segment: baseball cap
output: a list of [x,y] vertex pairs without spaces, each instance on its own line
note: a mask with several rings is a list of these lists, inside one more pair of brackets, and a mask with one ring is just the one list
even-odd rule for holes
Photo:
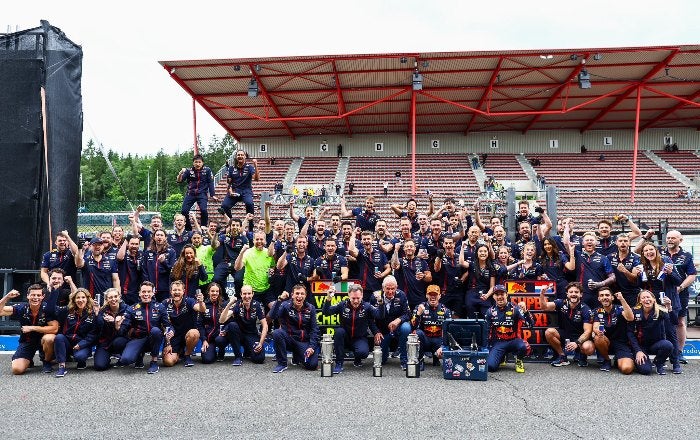
[[426,294],[431,296],[440,294],[441,292],[441,290],[439,286],[435,284],[432,284],[427,287]]
[[505,292],[507,292],[507,290],[505,286],[501,284],[499,284],[494,286],[494,292],[500,291]]
[[90,244],[100,244],[106,241],[99,237],[94,237],[90,240]]

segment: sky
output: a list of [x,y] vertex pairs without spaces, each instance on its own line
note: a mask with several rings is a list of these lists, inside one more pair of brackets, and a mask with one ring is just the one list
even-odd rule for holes
[[[565,1],[539,0],[535,1],[407,0],[288,1],[268,0],[254,2],[201,0],[197,2],[146,0],[113,2],[36,0],[29,3],[4,1],[0,9],[0,33],[38,27],[42,18],[49,21],[83,49],[82,89],[84,120],[83,145],[91,138],[121,154],[155,154],[161,149],[168,153],[193,149],[192,101],[188,94],[170,78],[157,61],[225,58],[401,52],[541,49],[699,44],[696,19],[700,16],[700,3],[696,0],[637,1],[607,0]],[[226,131],[202,109],[197,106],[197,129],[205,145],[214,136],[222,137]]]

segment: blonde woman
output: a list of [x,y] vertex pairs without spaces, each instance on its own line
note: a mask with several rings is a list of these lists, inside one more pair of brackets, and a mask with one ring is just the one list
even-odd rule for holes
[[[638,304],[633,308],[634,320],[629,323],[627,333],[630,344],[635,354],[635,367],[640,374],[649,375],[652,371],[652,363],[658,375],[666,375],[664,364],[671,355],[674,345],[671,341],[675,338],[675,334],[672,330],[671,314],[667,308],[671,306],[671,301],[668,297],[664,297],[664,307],[657,303],[654,294],[648,290],[642,290],[639,294]],[[655,358],[652,362],[648,356],[654,354]]]

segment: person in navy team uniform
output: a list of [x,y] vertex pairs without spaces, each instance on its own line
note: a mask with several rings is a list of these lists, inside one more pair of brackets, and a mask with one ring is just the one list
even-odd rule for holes
[[[632,310],[620,292],[616,292],[614,297],[609,287],[603,287],[598,290],[598,300],[602,306],[593,311],[594,318],[593,327],[593,338],[596,349],[603,359],[600,369],[602,371],[610,371],[611,365],[609,353],[613,354],[617,361],[617,368],[623,374],[631,374],[634,369],[634,360],[627,336],[627,322],[632,321],[634,317]],[[613,304],[613,298],[617,299],[621,304]]]
[[[432,282],[432,274],[426,261],[416,256],[416,245],[413,240],[409,239],[402,243],[396,243],[394,247],[394,252],[391,262],[391,266],[398,283],[398,287],[406,293],[410,308],[414,308],[423,301],[428,283]],[[404,257],[399,259],[399,254],[400,250],[404,250]]]
[[224,307],[221,292],[221,287],[215,283],[209,283],[205,301],[205,311],[199,313],[197,322],[201,343],[202,364],[209,364],[218,361],[224,361],[225,349],[228,343],[224,332],[219,331],[221,327],[220,320]]
[[[663,298],[668,297],[671,301],[671,306],[673,310],[679,310],[682,308],[678,288],[683,280],[678,270],[669,257],[663,256],[656,245],[650,242],[645,242],[641,245],[642,249],[639,268],[640,272],[641,284],[643,288],[653,293],[659,303],[663,303]],[[678,345],[677,330],[675,325],[670,331],[675,334],[672,341],[674,344],[674,352],[670,355],[670,360],[673,365],[673,372],[678,375],[682,372],[679,359],[682,348]],[[678,324],[677,319],[674,318],[674,325]]]
[[627,234],[621,233],[616,236],[616,251],[607,255],[615,275],[616,284],[617,288],[623,295],[628,304],[636,304],[639,292],[639,272],[635,272],[635,268],[640,264],[640,256],[630,251],[630,240]]
[[168,244],[175,250],[176,255],[180,255],[184,246],[187,244],[191,244],[192,231],[186,229],[186,221],[187,217],[179,213],[174,216],[173,221],[174,229],[166,232]]
[[[653,293],[647,290],[642,290],[639,295],[639,304],[632,309],[634,319],[627,325],[627,336],[635,356],[635,367],[638,372],[648,376],[652,370],[652,363],[658,375],[666,375],[664,364],[671,355],[675,345],[670,340],[676,337],[670,329],[675,325],[670,318],[671,299],[667,297],[664,298],[664,308],[657,303]],[[655,359],[651,361],[648,355],[655,355]]]
[[314,259],[307,253],[308,243],[308,238],[304,235],[299,235],[296,239],[296,247],[289,243],[285,246],[284,250],[277,261],[276,266],[279,271],[285,274],[284,286],[282,292],[291,292],[293,286],[297,284],[302,284],[310,291],[310,282],[312,278],[314,269]]
[[139,214],[147,209],[141,203],[130,217],[133,235],[140,236],[144,244],[142,249],[146,249],[150,247],[152,236],[155,231],[163,228],[163,224],[161,215],[157,213],[152,215],[150,221],[150,230],[144,227],[139,220]]
[[369,329],[373,338],[378,331],[375,323],[375,319],[380,319],[384,316],[383,299],[377,294],[377,307],[372,306],[369,302],[363,301],[363,289],[359,284],[352,284],[348,289],[348,298],[332,306],[332,300],[335,293],[335,287],[331,286],[327,291],[327,295],[323,304],[322,313],[327,316],[339,315],[340,325],[335,328],[334,336],[335,364],[332,374],[338,374],[342,372],[345,355],[345,346],[351,346],[354,357],[354,367],[362,367],[362,361],[369,355],[368,334]]
[[100,308],[95,321],[96,333],[96,346],[93,363],[94,369],[98,371],[103,371],[109,369],[111,356],[115,356],[121,355],[128,341],[126,337],[120,334],[120,327],[127,311],[127,304],[121,301],[121,295],[117,289],[111,288],[104,292],[105,302],[104,306]]
[[439,360],[442,356],[443,324],[445,320],[453,318],[451,312],[445,305],[440,302],[441,292],[440,287],[435,284],[427,285],[426,292],[426,300],[415,307],[411,320],[411,325],[418,336],[420,343],[419,361],[421,371],[424,371],[424,356],[427,351],[432,354],[433,365],[439,365]]
[[143,252],[139,250],[140,241],[138,237],[131,236],[124,240],[116,256],[121,289],[121,294],[127,305],[137,304],[140,285],[143,277],[142,268],[142,262]]
[[500,365],[508,353],[516,354],[515,371],[519,373],[525,373],[523,359],[527,353],[527,344],[520,336],[524,325],[532,327],[534,323],[532,318],[524,303],[516,306],[508,300],[505,285],[495,285],[493,296],[496,304],[487,311],[486,318],[488,329],[488,340],[490,350],[487,359],[488,371],[493,372],[498,371]]
[[[242,357],[250,359],[253,363],[262,364],[265,359],[264,343],[268,333],[268,326],[264,311],[264,306],[259,301],[255,300],[252,286],[244,285],[241,290],[241,300],[229,302],[221,312],[220,321],[224,326],[225,338],[232,347],[234,354],[233,366],[242,366]],[[258,322],[260,323],[261,331],[258,330]]]
[[62,323],[59,331],[54,338],[54,351],[58,368],[55,377],[63,377],[67,374],[66,363],[67,358],[71,353],[77,364],[76,369],[85,369],[87,359],[92,353],[92,349],[97,339],[96,326],[96,317],[94,311],[94,303],[88,290],[81,288],[70,294],[68,306],[62,307],[56,307],[56,319]]
[[364,292],[364,300],[369,301],[372,292],[381,290],[383,278],[391,273],[391,269],[384,252],[374,246],[373,241],[374,235],[369,231],[363,231],[361,235],[361,240],[362,248],[357,249],[354,237],[349,241],[348,254],[357,260],[358,272],[357,280],[359,279]]
[[195,298],[197,290],[199,289],[199,281],[206,280],[207,274],[204,266],[196,255],[196,251],[193,245],[187,243],[182,250],[179,257],[173,265],[170,276],[172,280],[178,280],[183,282],[185,290],[185,295],[190,298]]
[[[396,280],[393,275],[389,275],[382,281],[382,298],[384,310],[384,315],[382,318],[375,320],[378,330],[375,336],[374,341],[375,345],[381,345],[382,351],[382,365],[387,362],[390,352],[390,347],[393,340],[397,340],[398,346],[399,356],[402,367],[405,371],[407,363],[407,338],[411,330],[410,320],[412,316],[405,293],[398,289]],[[370,304],[379,307],[379,301],[376,295],[370,296]]]
[[246,213],[253,215],[254,211],[252,181],[259,181],[259,171],[257,159],[253,159],[252,163],[246,163],[246,152],[242,150],[237,150],[235,154],[234,164],[228,167],[227,176],[227,182],[228,186],[227,193],[218,211],[222,214],[226,214],[230,219],[232,215],[231,209],[241,200],[245,205]]
[[55,311],[44,302],[44,290],[40,284],[33,284],[28,287],[27,303],[20,303],[8,306],[9,300],[17,298],[21,295],[17,290],[12,290],[0,299],[0,317],[6,316],[13,320],[19,321],[21,328],[18,346],[12,358],[12,374],[17,375],[24,374],[33,362],[33,358],[37,351],[45,354],[43,372],[52,373],[50,359],[45,352],[53,349],[54,337],[58,330],[59,324],[54,314]]
[[597,293],[600,288],[609,286],[613,284],[615,280],[615,275],[608,259],[603,255],[596,251],[597,239],[594,232],[585,232],[582,238],[582,248],[580,252],[576,251],[575,255],[576,267],[576,280],[582,284],[583,288],[583,302],[593,309],[599,307],[598,297]]
[[191,168],[182,168],[177,176],[177,182],[186,182],[187,186],[186,193],[182,205],[181,213],[186,219],[186,230],[192,230],[192,225],[189,220],[189,214],[190,210],[195,203],[198,205],[201,218],[200,224],[205,227],[208,225],[208,213],[207,209],[208,197],[216,201],[215,193],[214,178],[212,171],[209,167],[205,166],[202,155],[196,154],[193,158]]
[[148,281],[152,283],[155,289],[156,301],[161,302],[170,297],[169,286],[170,288],[170,276],[171,270],[177,258],[174,249],[168,245],[165,231],[161,229],[154,231],[152,240],[149,248],[143,252],[142,261],[142,272],[144,281]]
[[104,291],[110,288],[120,288],[120,283],[117,268],[116,258],[112,260],[104,254],[105,243],[101,238],[95,237],[90,242],[91,251],[88,255],[83,248],[79,251],[75,259],[76,267],[82,270],[82,281],[83,287],[89,291],[92,298],[95,299],[97,295],[102,295]]
[[[555,359],[551,362],[552,366],[559,367],[569,365],[566,352],[574,352],[574,358],[580,367],[588,366],[587,357],[593,354],[595,350],[594,344],[591,340],[592,330],[592,313],[589,307],[581,302],[582,285],[576,281],[566,285],[566,299],[557,299],[548,302],[545,296],[545,289],[540,289],[540,308],[545,311],[556,311],[558,318],[558,328],[549,327],[545,332],[545,338],[556,354]],[[548,288],[551,292],[552,285]]]
[[453,237],[449,236],[444,238],[443,242],[444,248],[444,252],[437,252],[434,260],[432,274],[433,282],[441,287],[441,296],[443,304],[452,311],[453,318],[458,318],[466,315],[464,310],[465,282],[468,273],[459,262],[459,256],[455,254],[455,245]]
[[289,347],[293,354],[293,360],[302,361],[303,368],[310,370],[316,370],[318,365],[319,332],[316,309],[312,303],[306,301],[307,294],[306,288],[300,284],[293,287],[291,300],[286,300],[290,297],[284,292],[279,296],[270,313],[271,319],[279,319],[280,327],[272,332],[275,350],[275,356],[277,363],[272,373],[281,373],[287,369],[287,352]]
[[374,232],[376,227],[376,223],[380,217],[375,210],[375,200],[373,196],[366,197],[364,209],[361,207],[357,207],[350,210],[346,208],[345,198],[341,196],[340,217],[354,217],[356,222],[356,226],[364,231],[367,230]]
[[41,279],[44,283],[49,284],[49,273],[52,269],[57,268],[64,270],[66,275],[71,276],[74,280],[77,273],[77,269],[75,261],[75,256],[79,251],[78,246],[70,237],[67,231],[61,231],[56,236],[55,242],[56,247],[43,255],[40,272]]
[[129,338],[118,362],[117,366],[123,366],[135,364],[135,368],[143,368],[143,353],[150,348],[151,358],[147,374],[156,374],[159,370],[157,359],[165,336],[170,338],[174,334],[166,308],[163,304],[153,301],[154,295],[154,284],[145,280],[140,287],[140,302],[129,308],[120,327],[120,334]]
[[176,280],[171,283],[170,288],[171,297],[163,303],[165,307],[174,332],[171,337],[166,336],[166,344],[163,350],[163,366],[170,367],[176,365],[182,356],[184,367],[190,367],[194,366],[191,355],[200,338],[200,334],[197,328],[198,313],[206,311],[203,294],[198,292],[195,299],[185,296],[185,287],[182,281]]

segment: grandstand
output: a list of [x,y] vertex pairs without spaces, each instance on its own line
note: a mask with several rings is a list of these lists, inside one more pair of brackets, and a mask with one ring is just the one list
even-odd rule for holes
[[[555,185],[558,190],[558,216],[572,216],[577,219],[577,230],[594,228],[598,220],[622,213],[628,214],[652,228],[657,228],[660,221],[668,220],[670,227],[686,230],[698,230],[698,213],[700,209],[700,199],[689,200],[678,197],[677,193],[683,193],[686,187],[642,154],[638,154],[637,177],[635,191],[635,202],[631,203],[630,169],[631,153],[627,151],[590,151],[586,154],[574,153],[556,153],[548,155],[525,155],[528,159],[537,156],[541,163],[534,168],[538,174],[545,177],[548,185]],[[348,208],[363,205],[365,197],[371,195],[377,197],[377,212],[394,227],[398,221],[389,208],[392,203],[403,203],[413,194],[410,179],[411,167],[410,156],[385,158],[367,157],[350,157],[344,190]],[[481,194],[467,154],[426,155],[416,155],[417,199],[422,210],[427,209],[427,191],[431,190],[437,210],[446,196],[465,200],[468,207]],[[330,176],[335,176],[339,158],[315,158],[302,179],[295,179],[295,185],[326,185]],[[254,182],[255,200],[259,203],[262,193],[270,192],[274,184],[281,181],[281,167],[289,166],[290,160],[278,160],[275,166],[261,165],[261,181]],[[492,168],[487,167],[493,156],[488,157],[486,170],[491,175],[492,170],[509,168],[516,171],[498,174],[512,180],[515,176],[527,181],[527,176],[514,155],[499,154],[493,163],[499,165]],[[286,201],[273,204],[271,218],[287,218],[289,205]],[[225,194],[225,183],[220,183],[216,193],[221,199]],[[237,206],[233,211],[239,216],[244,216],[243,206]],[[386,180],[389,184],[388,196],[383,196],[383,184]],[[216,205],[212,204],[209,214],[217,218]],[[348,182],[354,182],[353,195],[348,194]],[[325,204],[333,210],[339,205],[334,201]],[[517,192],[522,196],[533,196],[538,193]],[[395,175],[396,171],[402,172],[399,180]],[[312,178],[316,170],[319,178]],[[604,154],[605,160],[600,160],[600,154]],[[547,201],[540,199],[541,205]]]

